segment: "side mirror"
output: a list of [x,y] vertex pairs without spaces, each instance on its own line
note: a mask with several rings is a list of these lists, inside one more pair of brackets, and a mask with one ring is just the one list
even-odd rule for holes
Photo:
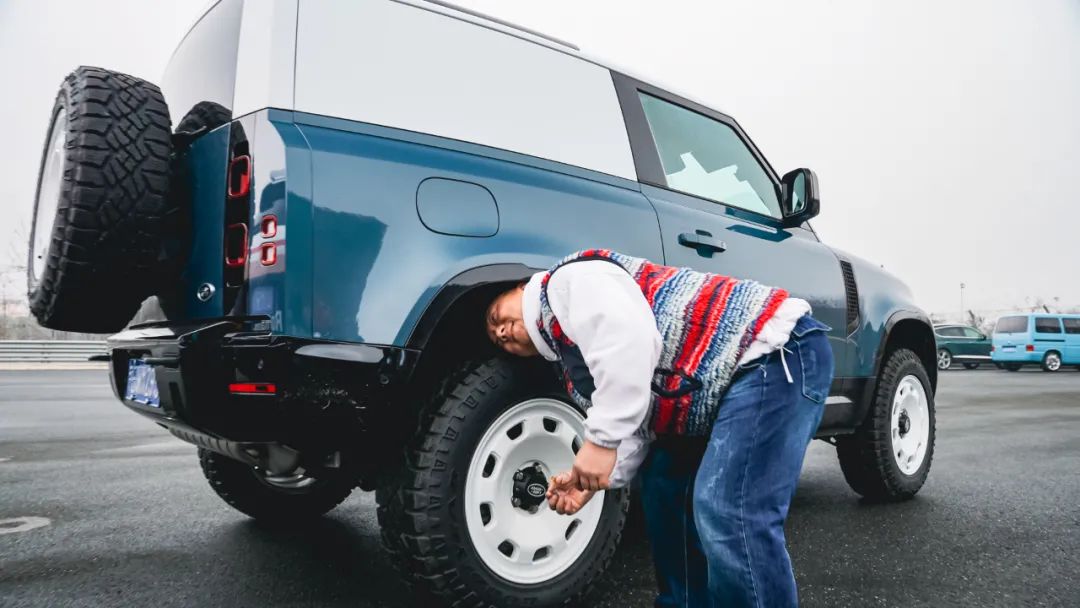
[[817,179],[815,174],[812,170],[805,168],[800,168],[785,174],[782,179],[783,191],[783,197],[782,206],[784,227],[795,227],[818,215],[820,210]]

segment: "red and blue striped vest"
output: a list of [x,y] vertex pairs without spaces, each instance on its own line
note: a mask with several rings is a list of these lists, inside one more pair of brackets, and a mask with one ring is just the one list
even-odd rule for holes
[[653,401],[640,433],[705,436],[710,433],[723,393],[729,385],[740,358],[788,295],[785,290],[767,287],[757,282],[662,265],[603,249],[593,249],[572,254],[548,270],[541,280],[539,332],[547,344],[557,354],[569,395],[584,408],[590,407],[594,384],[580,351],[562,330],[548,302],[547,286],[553,273],[566,264],[587,260],[603,260],[614,263],[626,270],[640,287],[654,314],[663,345],[659,364],[653,379]]

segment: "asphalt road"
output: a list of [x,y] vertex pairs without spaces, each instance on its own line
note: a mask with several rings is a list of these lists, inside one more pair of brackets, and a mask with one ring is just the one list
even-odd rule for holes
[[[404,607],[406,595],[379,548],[372,495],[359,492],[315,526],[284,532],[264,529],[226,506],[207,486],[197,466],[195,450],[114,402],[101,371],[0,371],[0,606],[230,606],[309,606]],[[803,606],[1080,606],[1080,372],[944,372],[938,397],[938,444],[929,481],[915,500],[895,505],[862,504],[846,486],[830,445],[812,444],[787,528]],[[631,526],[604,585],[608,594],[592,598],[591,606],[650,607],[654,586],[647,547],[639,526]],[[48,518],[28,521],[46,525],[20,532],[2,520],[19,517]]]

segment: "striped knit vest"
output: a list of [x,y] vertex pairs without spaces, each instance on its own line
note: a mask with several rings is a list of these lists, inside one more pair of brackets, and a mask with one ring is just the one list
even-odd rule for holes
[[572,254],[548,270],[541,281],[539,332],[549,347],[557,354],[569,395],[583,408],[590,407],[594,384],[580,351],[562,330],[548,302],[547,287],[553,273],[566,264],[587,260],[604,260],[622,267],[640,287],[654,314],[663,345],[658,367],[653,378],[651,410],[638,434],[706,436],[710,433],[723,393],[729,385],[739,360],[764,325],[788,296],[785,290],[767,287],[756,282],[661,265],[608,250],[594,249]]

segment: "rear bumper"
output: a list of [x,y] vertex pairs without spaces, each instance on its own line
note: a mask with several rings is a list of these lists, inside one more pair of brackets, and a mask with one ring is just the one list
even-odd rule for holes
[[[259,451],[259,446],[274,443],[302,450],[314,448],[330,449],[346,441],[356,442],[392,410],[410,379],[419,351],[393,347],[299,339],[253,330],[258,320],[236,319],[189,326],[152,326],[128,330],[109,338],[111,384],[118,399],[135,412],[148,417],[186,441],[241,460]],[[140,359],[153,367],[160,395],[160,408],[125,399],[129,360]],[[275,394],[231,394],[228,385],[242,383],[274,383]]]
[[1030,352],[1021,350],[1009,352],[1003,351],[999,348],[994,351],[991,356],[992,361],[1004,363],[1039,363],[1042,359],[1042,354],[1037,352]]

